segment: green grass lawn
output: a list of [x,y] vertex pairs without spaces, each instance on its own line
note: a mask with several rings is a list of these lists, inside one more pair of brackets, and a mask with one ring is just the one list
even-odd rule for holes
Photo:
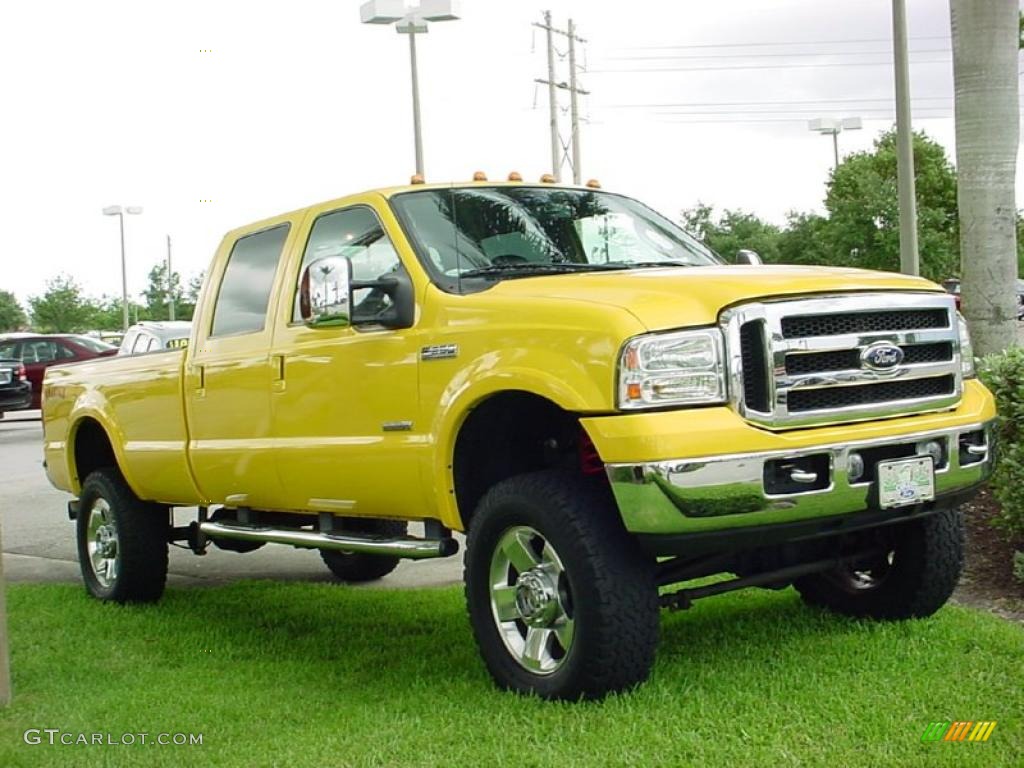
[[[554,704],[495,691],[475,651],[459,590],[370,591],[325,584],[247,582],[219,588],[172,589],[157,606],[125,607],[100,604],[72,585],[13,585],[8,592],[15,704],[0,713],[0,766],[72,765],[337,766],[730,766],[1023,765],[1024,761],[1024,632],[1020,627],[968,609],[947,607],[932,619],[896,624],[875,624],[834,617],[803,607],[794,592],[749,591],[702,601],[690,612],[664,614],[658,661],[650,682],[633,693],[584,704]],[[74,733],[202,732],[203,746],[27,746],[21,737],[26,728],[55,728]],[[988,743],[921,743],[920,737],[929,721],[997,719],[998,725]]]

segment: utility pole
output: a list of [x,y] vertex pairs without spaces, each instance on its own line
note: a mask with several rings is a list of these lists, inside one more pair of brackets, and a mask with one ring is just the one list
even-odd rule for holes
[[914,163],[913,154],[913,137],[911,120],[907,32],[905,0],[893,0],[893,25],[897,130],[897,166],[900,230],[900,255],[901,273],[913,275],[919,275],[919,263]]
[[167,236],[167,273],[169,316],[170,321],[175,321],[175,307],[174,284],[172,268],[172,253],[171,238],[169,234]]
[[[579,133],[578,94],[586,95],[590,93],[578,86],[575,43],[585,43],[585,40],[575,35],[574,21],[568,20],[568,30],[555,29],[552,25],[550,11],[545,11],[543,24],[536,23],[532,26],[546,30],[548,75],[546,79],[534,79],[538,83],[547,85],[549,100],[549,119],[552,166],[552,172],[556,182],[561,181],[561,168],[563,164],[563,150],[558,125],[558,105],[557,88],[570,91],[571,107],[571,163],[574,183],[579,184],[581,179]],[[570,71],[569,82],[557,82],[556,71],[554,39],[555,33],[568,38],[569,44],[568,54]]]
[[573,183],[577,185],[581,184],[581,171],[579,137],[579,122],[577,92],[575,45],[576,40],[574,22],[570,17],[567,24],[568,36],[568,53],[570,73],[569,87],[571,110],[571,139]]
[[549,118],[552,172],[556,182],[560,182],[561,154],[557,112],[558,108],[556,91],[553,31],[551,24],[551,11],[545,11],[544,15],[545,23],[547,51],[547,82],[549,94]]

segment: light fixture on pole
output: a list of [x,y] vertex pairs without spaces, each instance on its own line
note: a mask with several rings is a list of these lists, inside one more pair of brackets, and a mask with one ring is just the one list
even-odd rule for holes
[[838,141],[838,134],[844,130],[856,130],[862,128],[862,119],[859,117],[848,117],[843,119],[829,118],[820,118],[809,121],[808,126],[810,131],[816,132],[826,135],[831,135],[833,139],[833,143],[835,167],[838,167],[839,162]]
[[119,217],[122,276],[122,302],[123,330],[127,331],[129,324],[128,296],[127,287],[126,264],[124,227],[124,214],[139,215],[144,210],[140,206],[127,206],[123,210],[121,206],[116,205],[103,208],[102,213],[108,216],[115,216]]
[[415,38],[417,34],[424,34],[428,31],[427,22],[456,20],[460,17],[458,0],[420,0],[418,5],[407,7],[404,0],[371,0],[360,7],[361,22],[371,24],[396,24],[396,31],[401,34],[409,34],[416,174],[422,177],[424,173],[418,84],[418,75]]

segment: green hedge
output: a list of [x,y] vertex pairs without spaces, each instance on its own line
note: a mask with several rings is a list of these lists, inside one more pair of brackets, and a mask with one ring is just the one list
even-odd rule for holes
[[1012,347],[1003,354],[987,356],[980,361],[979,376],[994,394],[997,402],[998,414],[996,425],[996,439],[997,445],[995,469],[990,484],[993,492],[1002,507],[997,522],[1009,532],[1015,535],[1024,535],[1024,359],[1024,348]]

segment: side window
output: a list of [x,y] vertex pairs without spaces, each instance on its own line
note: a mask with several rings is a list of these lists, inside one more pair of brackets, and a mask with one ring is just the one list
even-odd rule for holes
[[57,344],[57,357],[60,359],[74,359],[76,356],[75,352],[68,347],[61,344]]
[[289,225],[283,225],[240,238],[233,247],[222,279],[214,308],[211,336],[257,332],[263,330],[275,273],[288,231]]
[[[298,281],[308,265],[319,259],[331,256],[343,256],[351,262],[353,281],[373,280],[401,270],[401,262],[391,242],[373,211],[365,207],[356,207],[321,215],[314,223],[305,250],[298,276]],[[353,320],[370,319],[391,306],[391,298],[380,291],[368,288],[356,290],[353,296]],[[292,322],[301,322],[297,283],[293,308]]]
[[161,349],[160,340],[155,336],[150,338],[145,350],[147,352],[153,351]]
[[139,335],[138,330],[130,330],[122,341],[119,352],[121,354],[131,354],[133,346]]
[[16,342],[4,342],[0,344],[0,358],[13,359],[20,359],[20,344]]
[[27,342],[24,346],[23,355],[25,363],[46,363],[53,362],[57,357],[57,346],[53,341],[41,341]]
[[152,337],[148,334],[144,332],[140,332],[136,338],[131,349],[131,354],[140,354],[146,350],[149,341]]

